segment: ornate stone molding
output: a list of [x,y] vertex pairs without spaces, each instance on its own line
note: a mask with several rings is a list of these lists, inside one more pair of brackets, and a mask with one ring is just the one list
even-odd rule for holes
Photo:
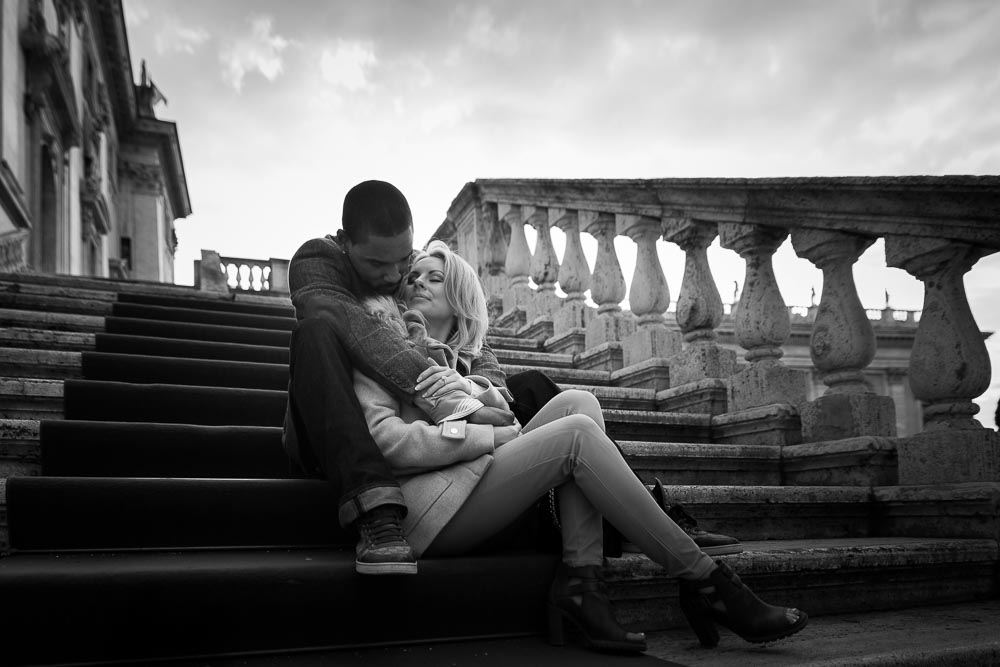
[[28,237],[27,231],[19,231],[0,236],[0,271],[5,272],[17,272],[25,269],[27,265],[25,245]]
[[73,83],[69,70],[69,59],[64,41],[49,32],[39,3],[33,1],[29,6],[28,19],[20,34],[20,44],[25,53],[28,85],[25,95],[25,111],[30,117],[50,106],[58,124],[63,143],[67,146],[76,146],[80,140],[81,129]]
[[159,194],[164,193],[163,173],[159,166],[125,160],[121,160],[118,168],[119,179],[128,179],[136,190]]

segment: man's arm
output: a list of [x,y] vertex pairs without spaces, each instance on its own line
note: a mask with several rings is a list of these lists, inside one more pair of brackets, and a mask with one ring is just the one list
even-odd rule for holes
[[484,339],[480,356],[472,361],[470,373],[484,377],[490,381],[494,386],[506,389],[506,375],[501,368],[494,352],[487,342]]

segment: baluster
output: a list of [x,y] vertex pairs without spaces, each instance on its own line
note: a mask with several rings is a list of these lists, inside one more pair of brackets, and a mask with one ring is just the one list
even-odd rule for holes
[[580,237],[579,218],[577,211],[562,209],[549,209],[550,223],[563,230],[566,242],[562,264],[559,271],[559,283],[562,290],[566,293],[566,297],[553,319],[555,337],[575,330],[586,328],[593,311],[585,304],[585,292],[590,286],[590,269],[584,253]]
[[667,360],[681,349],[681,335],[666,328],[664,315],[670,305],[670,294],[655,244],[662,232],[662,221],[658,218],[633,215],[620,215],[617,222],[619,232],[630,237],[636,244],[637,250],[635,267],[629,297],[631,311],[637,318],[637,330],[623,341],[623,363],[627,367],[642,363],[641,380],[637,377],[622,377],[622,384],[629,386],[645,386],[659,390],[669,387],[669,368]]
[[530,264],[531,276],[538,288],[530,302],[526,306],[528,322],[533,322],[539,319],[552,320],[552,314],[561,306],[561,301],[555,293],[555,285],[559,277],[559,263],[551,239],[548,209],[543,207],[524,206],[521,211],[525,221],[536,230],[536,247]]
[[991,373],[988,352],[968,303],[963,277],[986,251],[980,248],[939,239],[888,236],[886,240],[887,263],[905,270],[925,284],[923,310],[911,352],[909,372],[911,387],[915,396],[924,403],[925,430],[983,428],[974,415],[980,410],[972,400],[988,389]]
[[523,311],[525,306],[533,296],[533,291],[528,284],[531,256],[524,231],[524,227],[521,215],[521,207],[517,205],[501,204],[498,207],[498,215],[511,228],[510,238],[505,265],[505,269],[509,282],[503,296],[504,312],[504,318],[512,314],[516,318],[516,311]]
[[789,233],[785,229],[739,223],[719,223],[721,245],[738,253],[746,262],[744,286],[734,318],[737,341],[746,351],[745,358],[751,366],[734,374],[730,380],[729,411],[739,411],[778,404],[791,407],[782,413],[780,420],[784,420],[782,445],[801,440],[796,410],[807,400],[809,383],[808,374],[785,367],[780,360],[783,355],[782,346],[790,336],[789,314],[773,274],[772,256]]
[[689,411],[719,414],[727,411],[728,378],[736,371],[736,352],[717,345],[717,329],[723,318],[723,304],[708,261],[707,250],[718,234],[718,224],[682,218],[664,220],[664,239],[678,245],[685,253],[685,267],[676,309],[676,320],[687,344],[683,351],[672,358],[669,369],[671,388],[669,394],[662,397],[661,408],[670,411]]
[[876,350],[876,338],[867,314],[858,297],[852,268],[862,253],[874,242],[874,238],[838,232],[813,229],[797,229],[791,234],[794,251],[823,271],[823,286],[815,316],[810,344],[811,359],[828,388],[824,395],[806,404],[801,411],[804,442],[840,439],[864,435],[896,436],[894,401],[889,397],[875,395],[864,375],[864,370],[874,358]]
[[981,257],[996,251],[946,239],[890,235],[885,238],[886,264],[904,269],[924,283],[923,309],[911,351],[909,371],[911,390],[924,406],[924,432],[898,442],[899,484],[929,484],[1000,480],[1000,435],[982,426],[974,417],[979,408],[972,400],[988,389],[991,375],[990,361],[984,341],[970,309],[965,290],[963,277]]
[[596,314],[588,324],[585,339],[588,352],[605,345],[604,350],[598,350],[596,354],[605,356],[598,365],[621,367],[621,346],[619,341],[634,331],[634,321],[625,316],[620,305],[626,295],[626,286],[614,245],[616,233],[616,222],[614,214],[594,211],[579,211],[581,230],[597,238],[598,244],[594,270],[591,277],[591,297],[598,306]]

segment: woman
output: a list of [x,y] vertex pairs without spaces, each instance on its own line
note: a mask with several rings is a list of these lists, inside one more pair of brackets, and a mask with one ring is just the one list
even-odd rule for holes
[[[509,524],[550,489],[557,486],[563,561],[549,592],[549,640],[561,644],[565,619],[580,628],[589,646],[602,650],[643,651],[646,647],[644,633],[627,632],[615,621],[601,583],[603,515],[652,560],[680,579],[681,608],[703,646],[718,644],[717,622],[752,642],[769,642],[801,631],[808,621],[805,612],[768,605],[757,598],[724,563],[715,563],[660,509],[606,434],[601,406],[590,392],[566,390],[551,400],[527,424],[498,427],[451,421],[436,425],[414,407],[402,403],[373,380],[356,373],[355,387],[374,439],[401,482],[408,509],[403,528],[415,553],[442,556],[463,554]],[[487,329],[486,300],[474,269],[437,240],[415,259],[401,295],[409,311],[404,316],[411,338],[441,366],[422,377],[415,388],[429,396],[459,388],[488,407],[505,408],[510,398],[484,379],[465,374],[470,362],[479,351]],[[371,303],[370,307],[390,318],[399,315],[393,307]]]

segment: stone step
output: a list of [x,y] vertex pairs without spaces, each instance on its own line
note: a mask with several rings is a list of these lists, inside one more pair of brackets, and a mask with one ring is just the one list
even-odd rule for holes
[[[770,667],[904,667],[920,666],[951,667],[986,667],[1000,664],[1000,639],[983,628],[1000,628],[1000,600],[994,599],[888,610],[851,612],[813,617],[804,631],[769,648],[751,648],[727,630],[719,647],[710,651],[701,648],[689,629],[683,628],[647,633],[648,655],[670,663],[694,667],[744,667],[765,662]],[[267,664],[271,667],[285,667],[281,661]],[[227,662],[218,667],[231,667]]]
[[[20,550],[154,548],[201,548],[234,547],[244,544],[287,547],[338,544],[345,538],[336,529],[335,500],[322,480],[185,478],[66,477],[49,476],[12,478],[8,482],[9,517],[13,528],[16,518],[19,532],[11,534],[12,545]],[[672,485],[666,488],[669,503],[683,505],[704,529],[747,540],[862,538],[878,533],[878,503],[869,489],[842,487],[788,487]],[[134,526],[136,507],[141,507],[149,523],[141,531]],[[155,526],[173,526],[165,534]]]
[[[193,287],[160,282],[136,280],[118,280],[114,279],[56,274],[47,274],[28,272],[0,273],[0,280],[26,285],[62,287],[121,293],[133,293],[188,297],[195,298],[220,298],[216,295],[201,291]],[[232,295],[226,295],[222,298],[232,299]]]
[[23,419],[34,420],[63,418],[63,381],[56,379],[40,379],[17,377],[0,377],[0,419]]
[[500,364],[507,364],[536,367],[546,371],[555,368],[573,368],[573,355],[567,354],[560,354],[520,349],[493,348]]
[[[599,386],[607,386],[611,385],[610,373],[606,371],[584,370],[572,368],[556,367],[558,368],[546,368],[542,369],[552,380],[560,384]],[[529,370],[536,370],[535,366],[523,364],[501,363],[501,368],[509,375]]]
[[[742,554],[720,557],[731,566],[755,593],[772,604],[800,607],[814,618],[837,613],[909,608],[914,606],[996,598],[1000,591],[996,570],[998,563],[998,548],[996,540],[893,537],[862,537],[856,538],[755,541],[745,541]],[[677,585],[659,566],[640,554],[627,554],[621,558],[608,559],[608,589],[620,621],[633,627],[651,630],[686,627],[676,603]],[[723,640],[730,646],[737,640],[729,633]]]
[[[18,475],[37,475],[41,473],[41,456],[39,440],[39,421],[28,419],[0,419],[0,479]],[[6,521],[0,521],[5,527]]]
[[82,377],[82,368],[81,357],[83,353],[77,351],[13,348],[0,348],[0,376],[42,379],[41,378],[55,379],[78,378]]
[[105,317],[97,315],[82,315],[78,314],[15,309],[0,308],[0,327],[11,327],[41,330],[86,333],[96,332],[105,330]]
[[781,484],[782,474],[782,453],[780,448],[766,446],[634,441],[621,441],[620,445],[630,466],[643,481],[649,484],[657,477],[665,484],[678,485],[698,484],[703,485],[749,485],[776,486]]
[[97,301],[112,302],[116,300],[118,294],[114,291],[90,289],[67,285],[50,285],[13,281],[0,278],[0,293],[12,295],[55,297],[75,299],[83,301]]
[[36,310],[48,313],[60,313],[97,316],[107,316],[112,313],[113,301],[105,299],[86,299],[69,296],[56,296],[26,293],[7,292],[0,292],[0,309],[23,310]]
[[0,332],[0,348],[15,348],[35,350],[51,350],[74,351],[78,352],[95,349],[95,333],[89,332],[65,331],[58,331],[25,327],[1,327]]

